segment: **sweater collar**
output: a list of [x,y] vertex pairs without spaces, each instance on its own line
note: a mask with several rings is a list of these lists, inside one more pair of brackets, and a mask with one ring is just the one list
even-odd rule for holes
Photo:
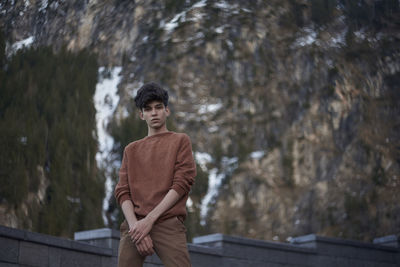
[[145,139],[151,139],[164,136],[169,135],[175,133],[171,131],[167,131],[167,132],[158,133],[150,136],[146,136]]

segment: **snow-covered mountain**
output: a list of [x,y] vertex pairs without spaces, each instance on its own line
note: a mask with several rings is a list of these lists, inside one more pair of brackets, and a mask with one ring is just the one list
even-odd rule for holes
[[[96,89],[96,107],[103,122],[120,121],[135,114],[132,99],[136,91],[146,81],[158,81],[170,91],[174,125],[177,131],[184,131],[191,136],[197,162],[203,174],[197,184],[201,190],[192,193],[190,205],[192,234],[215,231],[251,237],[279,240],[311,232],[357,239],[366,239],[399,231],[400,214],[398,209],[400,182],[399,89],[400,54],[399,47],[399,1],[319,1],[315,0],[233,1],[213,0],[117,1],[3,1],[0,5],[0,21],[7,38],[9,52],[26,42],[34,46],[50,45],[56,50],[64,46],[73,51],[87,48],[98,54],[99,65],[109,69],[118,80],[105,91],[105,80]],[[98,132],[101,143],[98,160],[111,151],[110,134],[103,131],[107,125],[98,125]],[[112,104],[103,98],[108,94]]]

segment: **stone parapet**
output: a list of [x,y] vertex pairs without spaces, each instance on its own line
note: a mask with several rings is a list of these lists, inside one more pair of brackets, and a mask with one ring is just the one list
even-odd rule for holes
[[[210,267],[229,267],[250,266],[254,267],[269,266],[275,267],[294,266],[321,266],[326,267],[343,266],[355,267],[359,266],[380,267],[391,267],[400,266],[400,258],[399,237],[394,235],[375,239],[373,243],[368,243],[351,240],[317,236],[313,234],[293,238],[290,243],[273,242],[219,234],[214,234],[194,238],[193,243],[188,245],[192,266],[197,267],[203,266]],[[77,232],[72,240],[0,226],[0,267],[15,267],[19,266],[30,267],[79,267],[116,267],[119,241],[119,231],[106,228]],[[163,266],[156,254],[146,258],[145,267]]]
[[114,229],[106,228],[100,228],[102,229],[89,230],[87,231],[75,232],[74,236],[74,240],[77,241],[83,242],[99,247],[109,248],[112,249],[112,256],[118,256],[118,248],[120,237],[120,232]]
[[113,257],[111,249],[78,242],[63,238],[21,230],[0,226],[0,266],[16,266],[61,267],[69,267],[88,266],[105,267],[116,266],[117,257]]
[[325,267],[334,266],[396,266],[399,262],[400,249],[375,244],[362,242],[358,241],[327,237],[318,236],[314,234],[292,238],[291,243],[301,247],[312,248],[316,250],[317,255],[315,264],[320,264]]
[[390,235],[382,237],[379,238],[375,238],[373,241],[374,244],[382,245],[387,246],[398,248],[400,248],[400,237],[397,235]]

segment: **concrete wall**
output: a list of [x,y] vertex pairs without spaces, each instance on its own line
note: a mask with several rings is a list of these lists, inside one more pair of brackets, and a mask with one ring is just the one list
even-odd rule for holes
[[[373,244],[347,240],[309,235],[295,238],[289,243],[271,242],[217,234],[194,238],[193,243],[188,245],[193,266],[221,267],[252,266],[269,266],[273,267],[294,266],[321,266],[325,267],[342,266],[391,267],[400,266],[400,254],[399,237],[394,235],[375,239]],[[0,267],[32,266],[45,267],[59,267],[63,266],[74,267],[82,266],[87,267],[93,266],[108,267],[117,267],[117,260],[119,237],[119,231],[105,228],[75,233],[74,240],[71,240],[0,226]],[[146,258],[145,267],[163,266],[156,255]]]
[[0,267],[35,266],[42,267],[46,266],[59,267],[72,267],[76,266],[95,267],[101,267],[116,266],[117,258],[112,252],[110,248],[99,247],[83,243],[56,237],[0,226]]

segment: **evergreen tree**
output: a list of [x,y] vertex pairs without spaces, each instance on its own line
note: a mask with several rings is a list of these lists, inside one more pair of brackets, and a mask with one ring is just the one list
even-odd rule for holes
[[[0,145],[2,149],[0,156],[0,203],[17,214],[20,227],[52,235],[71,236],[74,232],[85,229],[101,227],[103,225],[101,213],[104,194],[104,178],[97,169],[95,158],[97,150],[95,111],[93,100],[97,79],[97,64],[96,57],[87,51],[73,53],[63,49],[55,55],[51,48],[43,47],[20,50],[10,58],[6,58],[4,50],[4,39],[1,38],[0,47],[1,53],[0,88]],[[37,195],[40,190],[45,191],[45,196],[41,198]],[[27,207],[28,211],[23,212],[23,206]]]

